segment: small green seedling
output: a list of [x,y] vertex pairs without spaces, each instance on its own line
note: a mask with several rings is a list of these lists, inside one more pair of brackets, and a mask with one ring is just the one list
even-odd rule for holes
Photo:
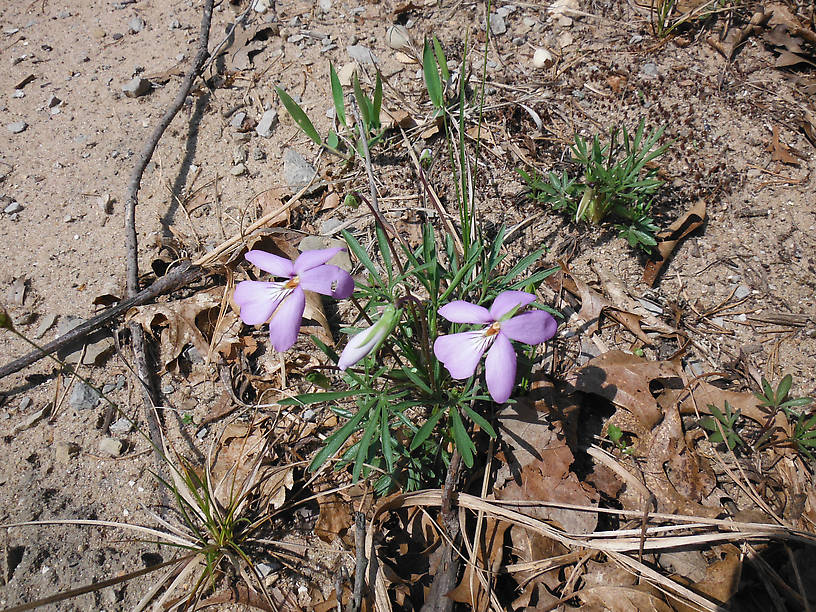
[[[360,139],[359,131],[347,118],[345,110],[345,96],[338,76],[331,62],[329,68],[332,97],[337,123],[337,130],[331,129],[323,140],[310,118],[302,108],[286,91],[279,87],[275,89],[282,103],[300,129],[317,145],[349,161],[355,154],[363,156],[363,143]],[[383,138],[385,132],[380,120],[383,96],[383,88],[380,73],[377,72],[373,95],[369,98],[363,91],[356,72],[352,78],[353,91],[363,129],[369,149]]]
[[780,382],[775,391],[770,383],[763,377],[761,381],[762,385],[762,393],[754,393],[755,397],[760,401],[760,406],[764,406],[769,408],[773,417],[779,410],[783,410],[788,418],[796,418],[801,415],[791,409],[805,406],[812,403],[812,398],[804,397],[787,399],[792,385],[792,376],[788,373]]
[[616,219],[616,227],[630,245],[648,252],[657,244],[655,236],[658,229],[650,215],[652,199],[664,182],[657,177],[657,169],[648,165],[665,153],[670,144],[657,145],[664,131],[663,126],[645,135],[645,122],[641,120],[634,134],[630,134],[625,127],[611,129],[609,143],[602,146],[598,135],[589,141],[576,134],[574,144],[570,148],[574,162],[581,168],[583,176],[573,177],[565,170],[561,175],[551,172],[545,177],[519,170],[529,189],[532,198],[551,205],[554,210],[569,215],[573,222],[585,221],[598,225],[608,217]]
[[610,424],[607,429],[607,433],[610,439],[617,448],[624,454],[631,455],[634,449],[629,439],[620,428],[613,424]]
[[808,414],[810,415],[801,414],[798,416],[790,442],[796,451],[811,461],[814,461],[814,456],[812,452],[816,447],[816,414]]
[[710,432],[709,440],[714,443],[725,443],[730,451],[739,446],[744,447],[745,443],[737,432],[736,427],[738,422],[741,417],[740,409],[734,410],[726,400],[724,406],[724,411],[712,404],[707,405],[710,411],[712,416],[704,418],[700,420],[700,426]]

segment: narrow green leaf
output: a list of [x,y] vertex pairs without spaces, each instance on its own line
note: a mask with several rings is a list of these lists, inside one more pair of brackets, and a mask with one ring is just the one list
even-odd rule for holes
[[358,395],[368,395],[370,392],[358,390],[350,390],[348,391],[339,391],[301,394],[292,398],[284,398],[277,403],[282,406],[290,406],[307,405],[322,402],[334,401],[340,399],[351,397]]
[[512,280],[534,263],[546,252],[545,249],[540,249],[524,257],[513,266],[504,277],[508,281]]
[[315,471],[329,458],[337,452],[356,429],[360,422],[369,412],[375,400],[371,400],[367,405],[356,414],[342,427],[325,440],[325,445],[317,454],[309,466],[309,471]]
[[421,379],[417,373],[416,368],[406,367],[408,366],[403,366],[402,371],[408,378],[424,392],[429,395],[433,395],[433,392],[429,386]]
[[353,89],[363,123],[365,133],[368,134],[370,132],[371,122],[371,114],[372,110],[370,104],[361,87],[356,72],[353,76]]
[[461,455],[465,466],[469,468],[473,467],[473,454],[475,450],[475,446],[469,437],[456,407],[452,407],[450,411],[451,419],[451,429],[455,444]]
[[381,256],[383,260],[385,269],[389,277],[390,281],[393,274],[392,268],[393,264],[391,251],[389,245],[389,239],[384,230],[378,223],[376,226],[376,236]]
[[442,79],[446,82],[450,80],[450,74],[444,51],[435,34],[433,35],[432,40],[437,63],[438,63],[441,73]]
[[468,416],[487,433],[492,438],[496,438],[496,432],[488,421],[481,415],[474,411],[468,404],[464,404],[464,409]]
[[775,398],[777,405],[781,404],[789,392],[792,386],[792,375],[787,373],[780,382],[778,386],[776,391]]
[[382,450],[386,465],[389,475],[394,472],[394,453],[390,428],[389,425],[388,402],[381,402],[381,415],[380,419],[381,429],[380,433]]
[[284,106],[295,122],[308,137],[317,145],[321,146],[322,142],[318,132],[302,108],[280,87],[276,87],[275,89]]
[[336,150],[339,145],[339,138],[337,134],[334,130],[330,130],[326,140],[326,145],[328,148]]
[[375,432],[378,428],[380,414],[380,410],[374,410],[370,412],[370,418],[365,428],[356,456],[352,472],[352,481],[357,482],[359,478],[364,462],[367,457],[371,442]]
[[359,243],[347,230],[343,230],[341,233],[349,248],[354,255],[366,268],[372,276],[376,284],[380,284],[380,280],[378,272],[376,268],[366,252]]
[[330,76],[332,94],[336,115],[339,121],[343,126],[348,127],[344,107],[344,97],[341,85],[337,74],[332,63],[330,61]]
[[431,47],[426,39],[424,46],[423,53],[423,72],[427,90],[431,101],[434,107],[438,109],[442,108],[443,102],[443,92],[439,74],[433,52]]
[[379,129],[380,125],[380,115],[382,106],[383,92],[382,79],[379,71],[377,71],[373,99],[371,115],[371,123],[374,130]]
[[431,433],[444,412],[443,410],[437,410],[419,429],[414,436],[410,446],[410,450],[413,451],[424,443]]

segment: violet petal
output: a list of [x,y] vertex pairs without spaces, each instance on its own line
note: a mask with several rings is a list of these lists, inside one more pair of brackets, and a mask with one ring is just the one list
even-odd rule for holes
[[550,339],[555,335],[557,328],[557,322],[550,314],[539,310],[535,310],[518,315],[502,323],[500,333],[505,335],[510,339],[532,345],[540,344]]
[[351,276],[344,270],[336,266],[330,265],[321,265],[306,270],[299,274],[300,286],[304,289],[316,292],[325,295],[340,299],[344,299],[348,297],[353,293],[354,287],[354,282]]
[[487,337],[482,330],[439,336],[434,343],[434,354],[448,370],[454,379],[466,379],[473,375],[481,357],[487,347],[498,335]]
[[245,254],[245,259],[259,268],[275,276],[291,278],[294,274],[294,267],[291,261],[282,257],[263,251],[256,250],[251,250]]
[[489,393],[495,402],[504,403],[509,399],[514,386],[516,374],[516,356],[513,346],[508,338],[499,333],[488,353],[485,363],[485,376]]
[[326,263],[345,248],[341,247],[336,247],[327,249],[313,250],[304,251],[294,262],[294,272],[299,275],[303,272]]
[[240,308],[240,318],[248,325],[258,325],[267,321],[281,302],[291,290],[284,288],[284,283],[276,282],[242,281],[236,286],[233,296],[234,301]]
[[523,307],[531,303],[535,300],[535,296],[529,293],[520,291],[505,291],[496,297],[490,309],[490,313],[494,320],[498,320],[517,306]]
[[301,287],[296,287],[288,297],[284,299],[271,321],[269,326],[271,342],[276,351],[282,352],[288,350],[296,342],[305,306],[305,295]]
[[483,324],[492,323],[494,319],[491,316],[489,311],[485,308],[465,301],[458,300],[449,303],[439,309],[439,314],[450,322],[457,323],[464,323]]

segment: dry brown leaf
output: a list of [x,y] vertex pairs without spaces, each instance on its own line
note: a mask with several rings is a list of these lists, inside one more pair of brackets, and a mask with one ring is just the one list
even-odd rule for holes
[[455,602],[468,603],[475,612],[483,612],[489,609],[490,599],[478,576],[478,572],[486,570],[491,575],[496,575],[503,561],[504,535],[509,523],[490,518],[486,518],[483,523],[483,527],[476,559],[477,569],[474,565],[468,564],[461,580],[455,589],[446,595]]
[[[255,202],[261,209],[260,216],[263,217],[281,208],[282,204],[282,200],[286,195],[287,189],[279,187],[266,190],[258,194],[255,198]],[[291,209],[288,208],[269,221],[267,227],[288,227],[290,223],[290,215]]]
[[223,289],[217,288],[177,301],[136,307],[127,312],[126,321],[134,321],[140,324],[147,333],[160,338],[160,358],[164,369],[170,369],[187,345],[192,345],[204,358],[210,353],[210,344],[213,343],[212,355],[233,356],[240,343],[238,333],[240,326],[237,315],[233,312],[228,310],[220,321],[218,317],[220,310]]
[[546,461],[550,467],[550,473],[556,475],[560,478],[567,474],[574,458],[567,445],[560,427],[556,424],[552,424],[545,418],[545,414],[528,401],[520,401],[513,405],[506,406],[497,414],[497,429],[501,438],[500,450],[495,456],[505,463],[497,470],[495,486],[500,487],[511,478],[520,482],[522,470],[535,461]]
[[733,58],[735,51],[751,36],[760,32],[770,19],[773,13],[769,12],[757,11],[752,17],[749,23],[741,28],[733,27],[729,29],[726,35],[725,40],[721,41],[715,36],[711,36],[706,40],[712,47],[723,55],[729,61]]
[[646,264],[642,278],[643,282],[650,286],[654,285],[662,269],[669,260],[677,245],[687,236],[703,225],[706,220],[706,201],[701,199],[696,202],[689,210],[666,229],[656,235],[658,242],[657,248]]
[[620,351],[610,351],[591,360],[584,366],[568,375],[567,380],[576,390],[601,396],[635,415],[645,430],[650,430],[663,416],[657,401],[650,391],[650,382],[656,380],[679,379],[679,366],[675,362],[663,361],[651,361]]
[[318,498],[319,510],[319,517],[314,529],[317,536],[321,539],[328,543],[333,542],[335,538],[345,536],[353,522],[350,502],[337,494],[330,494]]
[[607,612],[673,612],[673,608],[663,600],[658,590],[648,585],[632,586],[610,586],[588,587],[579,591],[578,596],[585,605],[594,605]]
[[794,66],[798,64],[807,64],[816,68],[816,63],[801,55],[782,49],[774,64],[778,68]]
[[623,75],[614,74],[607,78],[606,82],[613,91],[617,94],[621,93],[625,87],[627,83],[627,77]]
[[585,331],[590,335],[595,333],[598,329],[603,311],[607,309],[607,314],[623,326],[645,344],[651,345],[652,341],[641,328],[641,317],[629,311],[622,309],[619,304],[614,303],[594,290],[581,280],[570,274],[571,278],[575,283],[581,302],[581,308],[577,316],[590,324]]
[[772,137],[767,146],[766,147],[766,151],[772,152],[771,161],[780,161],[780,162],[792,165],[799,165],[799,161],[791,155],[791,149],[779,141],[779,126],[773,126]]
[[[715,561],[706,568],[705,578],[693,584],[694,590],[711,598],[721,605],[727,605],[736,592],[740,582],[742,566],[740,549],[732,544],[725,544],[716,548],[724,557]],[[684,601],[672,599],[672,603],[676,612],[694,612],[698,608],[687,605]]]

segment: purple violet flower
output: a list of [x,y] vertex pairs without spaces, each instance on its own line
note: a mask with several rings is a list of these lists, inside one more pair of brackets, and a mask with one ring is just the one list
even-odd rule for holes
[[438,337],[434,344],[434,353],[455,379],[466,379],[473,375],[482,355],[487,351],[485,363],[485,376],[489,393],[495,402],[504,403],[509,399],[515,382],[516,372],[516,355],[510,339],[532,345],[543,343],[555,335],[557,324],[552,315],[540,310],[536,310],[515,314],[518,310],[535,301],[535,295],[519,291],[507,291],[498,295],[489,309],[464,301],[451,302],[439,309],[439,315],[454,323],[487,324],[483,329],[447,335]]
[[294,262],[267,252],[256,250],[249,251],[245,256],[248,261],[274,276],[289,278],[283,282],[242,281],[234,290],[234,300],[240,308],[241,319],[248,325],[259,325],[269,320],[270,339],[275,350],[282,352],[287,350],[296,342],[305,306],[304,289],[340,299],[348,298],[354,292],[354,281],[347,272],[327,262],[344,248],[325,249],[304,251]]

